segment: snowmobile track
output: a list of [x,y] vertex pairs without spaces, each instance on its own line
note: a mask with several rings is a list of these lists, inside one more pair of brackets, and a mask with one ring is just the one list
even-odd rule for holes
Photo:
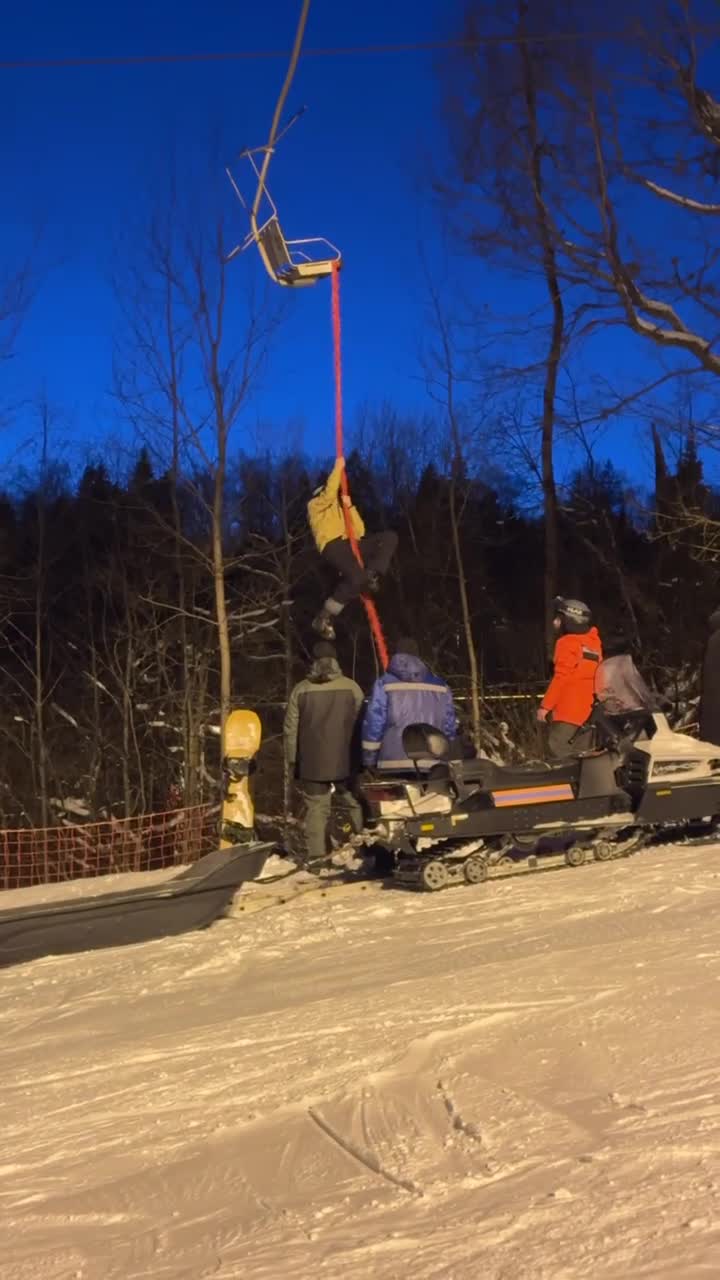
[[[347,878],[341,874],[299,884],[295,877],[304,873],[299,871],[269,882],[277,885],[287,878],[288,888],[276,893],[258,891],[239,895],[232,915],[248,915],[289,906],[295,902],[310,897],[330,898],[353,897],[361,893],[386,892],[422,892],[422,886],[392,875],[386,878]],[[569,863],[564,852],[531,854],[509,865],[505,859],[496,865],[488,867],[487,883],[491,881],[502,881],[563,870],[574,871],[599,863],[617,861],[671,847],[696,848],[717,843],[718,837],[716,830],[696,836],[684,836],[671,830],[665,835],[650,835],[632,842],[631,848],[626,841],[611,858],[596,858],[588,844],[584,859],[575,865]],[[448,881],[447,888],[451,889],[466,883],[461,876]],[[263,882],[255,882],[259,887]]]

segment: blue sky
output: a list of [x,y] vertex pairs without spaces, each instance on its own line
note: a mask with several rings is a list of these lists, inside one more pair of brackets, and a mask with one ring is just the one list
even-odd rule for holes
[[[61,436],[78,450],[118,429],[110,392],[113,347],[122,330],[110,278],[121,269],[124,231],[143,222],[168,171],[173,148],[178,148],[189,170],[203,171],[219,138],[219,156],[229,159],[243,144],[263,141],[286,65],[280,59],[245,62],[0,71],[0,112],[9,125],[0,143],[3,178],[0,224],[4,255],[20,254],[37,230],[41,232],[40,265],[48,267],[7,385],[17,399],[44,390],[62,410]],[[288,236],[326,235],[343,250],[345,396],[348,420],[366,402],[392,401],[402,412],[429,408],[417,358],[426,325],[426,291],[417,245],[422,244],[435,279],[445,284],[446,248],[423,185],[430,164],[441,161],[445,144],[437,113],[438,87],[433,53],[400,53],[304,60],[287,105],[310,108],[279,150],[271,171],[271,186]],[[3,17],[3,55],[6,59],[289,48],[299,8],[297,0],[277,0],[268,5],[133,0],[112,12],[83,0],[61,6],[48,0],[29,0]],[[304,423],[304,446],[315,454],[332,452],[332,397],[328,289],[323,285],[291,296],[288,315],[252,409],[257,420]],[[437,0],[369,0],[361,7],[314,0],[306,36],[308,47],[443,39],[451,35],[458,5]],[[482,304],[503,310],[522,308],[527,288],[474,263],[461,274]],[[633,430],[612,428],[603,445],[621,467],[644,468],[645,449]],[[32,433],[32,414],[25,408],[0,442],[4,455],[14,454]],[[634,344],[608,339],[604,357],[615,373],[634,358]],[[226,209],[241,238],[246,228],[228,186]],[[246,256],[235,262],[239,290],[255,268]]]

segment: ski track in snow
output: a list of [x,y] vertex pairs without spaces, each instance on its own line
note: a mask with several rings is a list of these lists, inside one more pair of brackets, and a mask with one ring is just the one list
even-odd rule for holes
[[2,971],[0,1206],[3,1280],[273,1280],[286,1275],[294,1280],[518,1280],[699,1280],[720,1274],[720,945],[720,845],[693,850],[670,849],[626,861],[427,895],[372,889],[300,896],[293,903],[224,920],[208,931],[136,947],[54,958]]

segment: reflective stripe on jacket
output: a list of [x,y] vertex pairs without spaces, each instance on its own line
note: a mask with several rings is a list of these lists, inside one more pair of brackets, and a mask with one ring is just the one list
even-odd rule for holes
[[[328,543],[339,538],[347,539],[347,530],[344,512],[340,497],[340,482],[343,466],[337,461],[322,491],[311,499],[307,506],[309,524],[318,550],[320,554]],[[365,529],[363,520],[355,507],[351,505],[349,509],[353,531],[357,539],[364,537]]]
[[[451,691],[446,683],[438,677],[416,656],[398,653],[392,658],[387,672],[375,682],[365,714],[362,732],[363,761],[366,767],[407,770],[415,766],[406,756],[402,744],[403,730],[411,724],[428,724],[442,731],[451,740],[457,735],[457,719]],[[423,764],[429,766],[436,762],[429,760]]]
[[542,702],[543,709],[552,712],[553,721],[579,725],[586,723],[592,708],[597,667],[602,660],[602,648],[598,631],[594,626],[582,634],[564,634],[556,642],[554,653],[554,675]]

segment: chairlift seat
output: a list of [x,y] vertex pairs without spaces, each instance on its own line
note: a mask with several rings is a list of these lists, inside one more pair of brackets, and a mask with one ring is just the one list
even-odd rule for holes
[[[251,229],[244,242],[234,248],[228,256],[228,261],[247,249],[252,243],[257,245],[264,266],[275,282],[285,287],[308,287],[331,275],[334,266],[341,266],[341,253],[332,243],[321,237],[287,240],[280,225],[277,209],[264,183],[262,185],[262,192],[270,211],[264,222],[258,225],[254,209],[249,208],[230,169],[226,168],[226,172],[239,201],[250,215]],[[257,180],[261,182],[260,171],[255,160],[255,151],[242,152],[242,157],[248,159]]]
[[340,261],[340,255],[336,250],[331,258],[314,259],[300,247],[317,243],[333,248],[325,241],[320,239],[287,241],[281,229],[277,215],[273,215],[258,232],[257,240],[258,246],[267,268],[279,284],[288,287],[307,287],[330,275],[333,269],[333,261]]

